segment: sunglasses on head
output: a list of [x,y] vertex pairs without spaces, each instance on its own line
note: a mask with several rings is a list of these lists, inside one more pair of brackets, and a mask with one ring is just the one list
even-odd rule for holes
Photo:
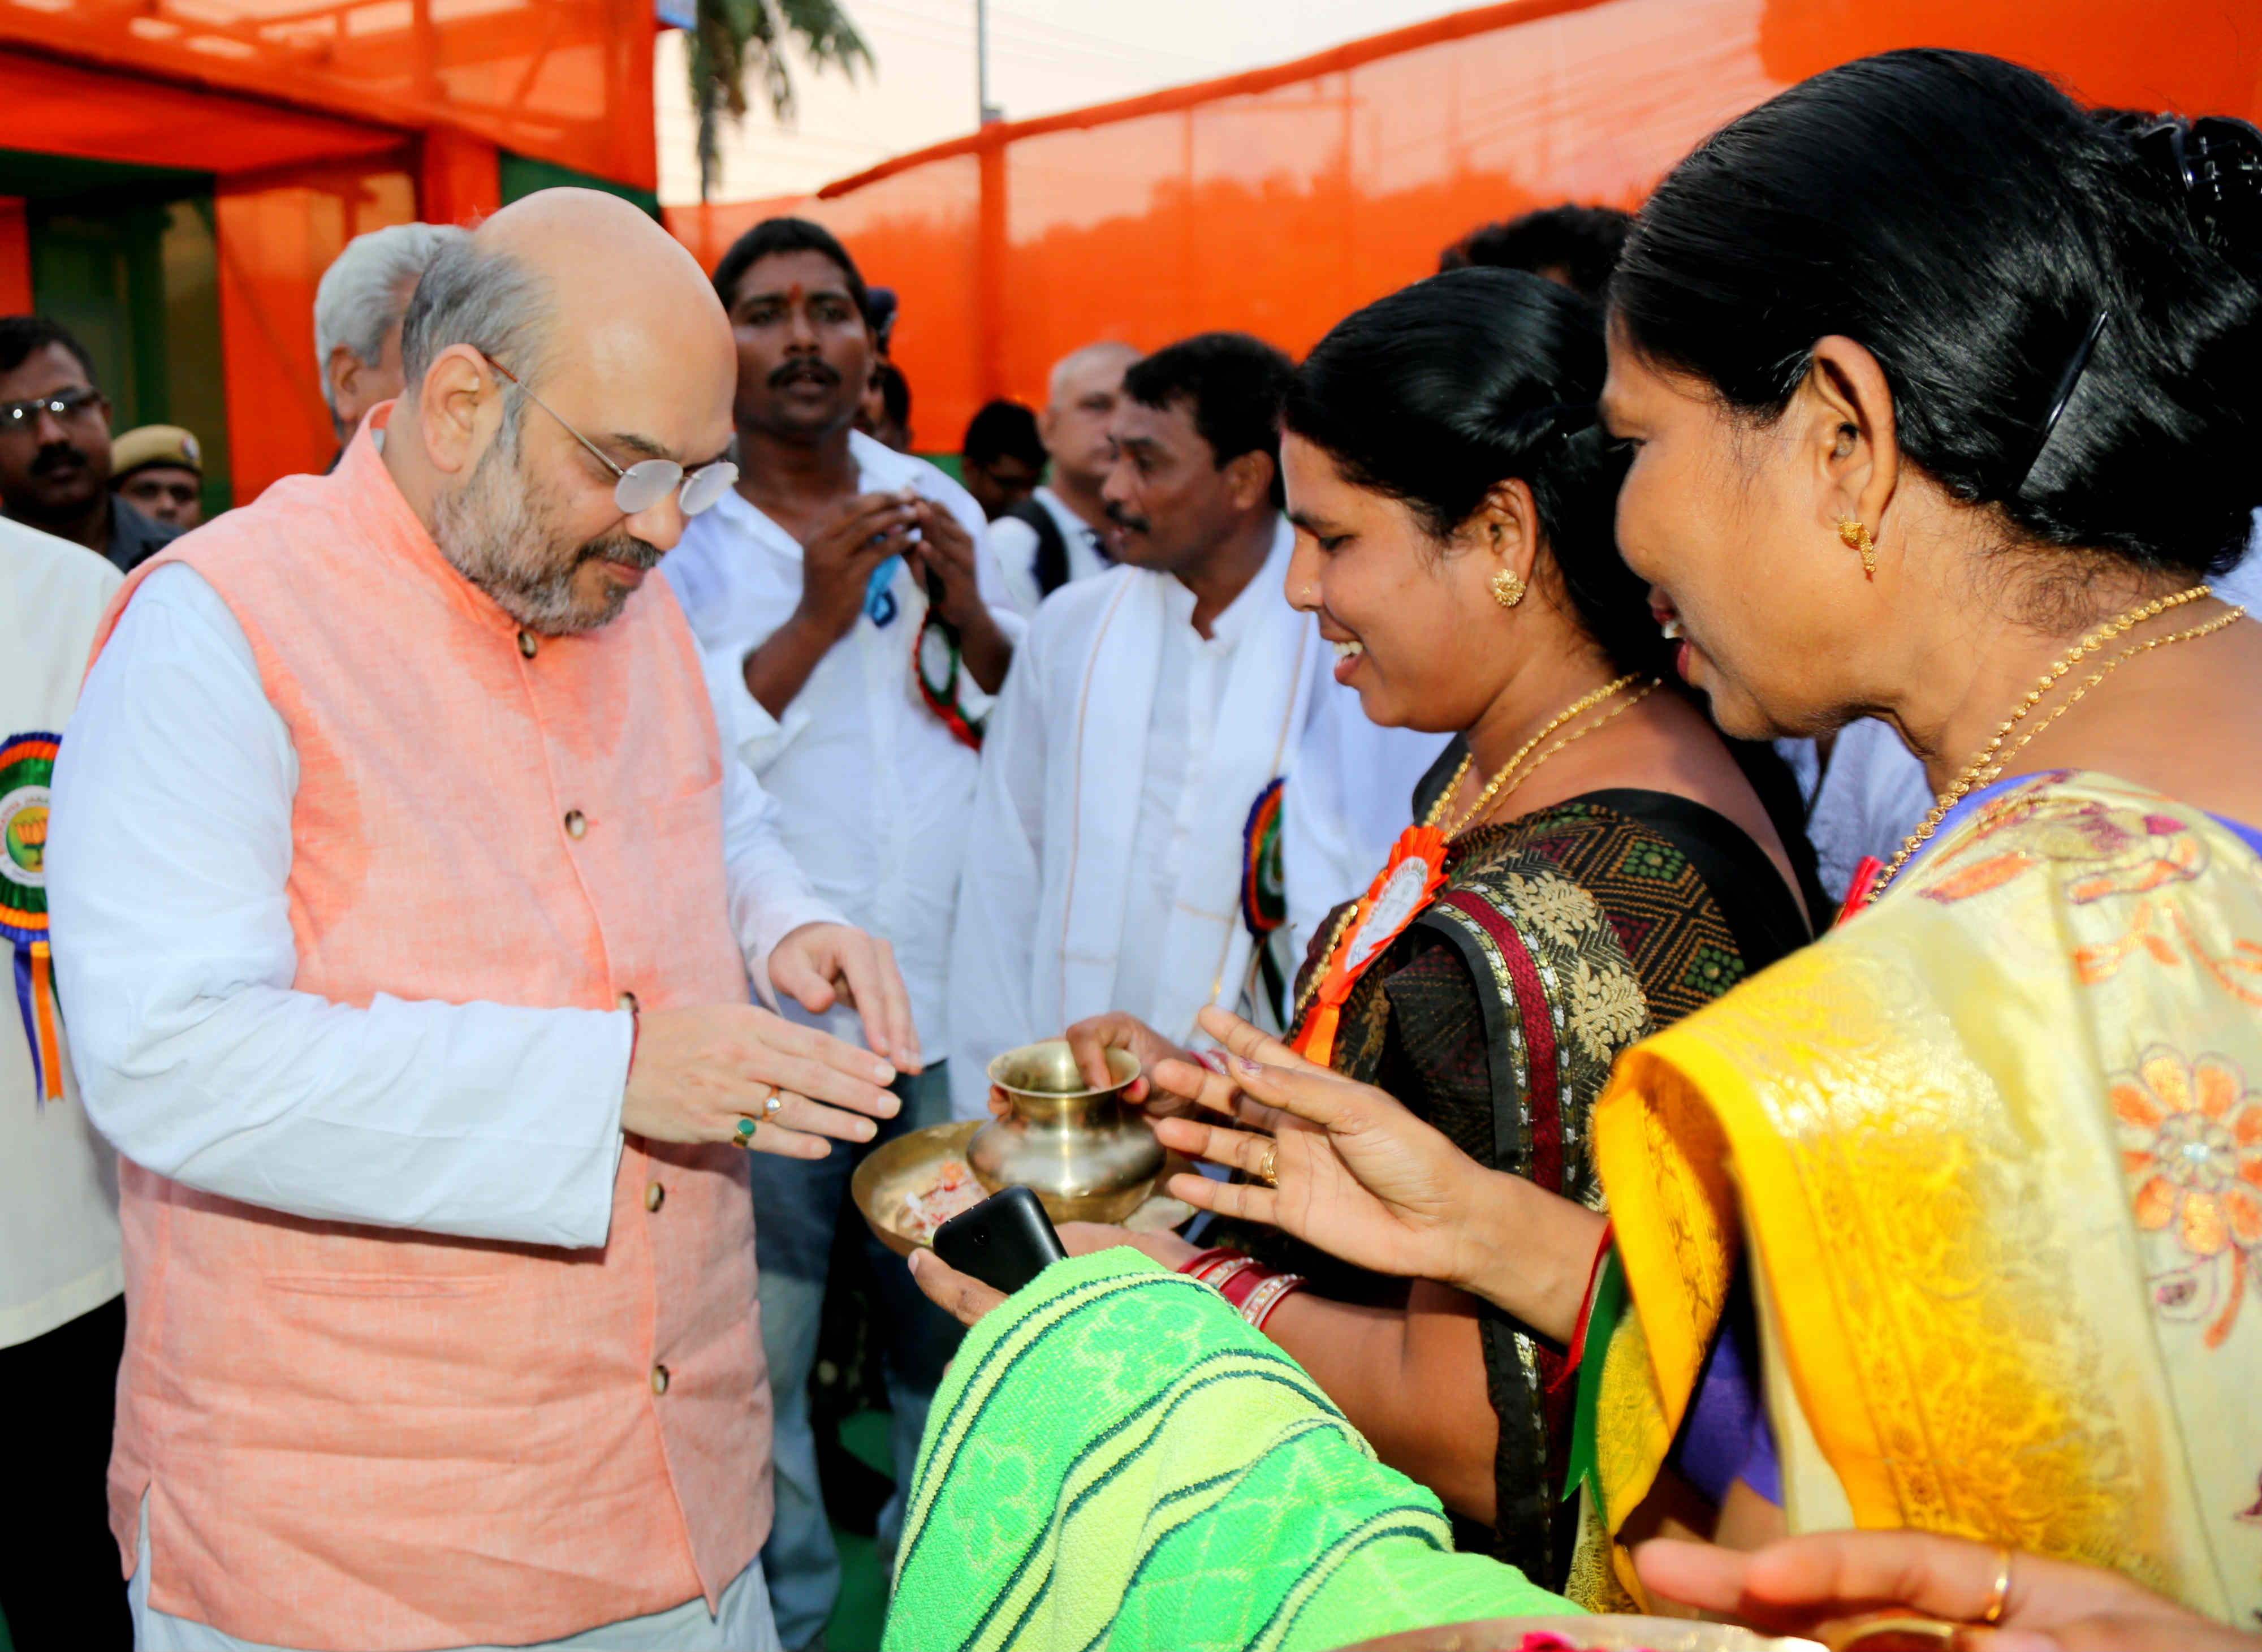
[[613,501],[624,516],[633,516],[654,507],[681,483],[680,508],[687,517],[698,515],[715,504],[738,478],[738,466],[726,460],[712,463],[688,474],[681,464],[669,459],[649,458],[623,468],[549,406],[506,366],[490,356],[486,358],[497,373],[521,390],[617,477]]

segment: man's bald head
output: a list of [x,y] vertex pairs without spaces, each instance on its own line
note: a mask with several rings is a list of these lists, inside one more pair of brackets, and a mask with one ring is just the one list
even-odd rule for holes
[[1140,352],[1129,345],[1114,342],[1098,342],[1080,348],[1060,358],[1052,367],[1048,382],[1048,401],[1055,406],[1063,406],[1074,400],[1081,388],[1089,383],[1100,383],[1111,389],[1120,386],[1124,372],[1140,357]]
[[450,561],[524,624],[540,631],[569,631],[606,623],[680,535],[684,523],[676,492],[625,516],[613,497],[619,473],[645,459],[669,459],[690,472],[720,458],[729,446],[735,356],[729,325],[707,279],[688,251],[628,202],[596,191],[558,189],[534,193],[493,215],[471,237],[443,251],[421,279],[402,329],[403,405],[389,426],[384,460]]
[[[523,382],[538,387],[554,370],[573,374],[576,363],[612,383],[648,379],[680,390],[695,390],[677,376],[709,357],[727,387],[731,347],[729,326],[702,271],[687,249],[631,203],[603,191],[559,187],[530,194],[490,216],[467,241],[445,249],[423,276],[403,323],[402,362],[407,394],[414,397],[433,360],[450,345],[467,344],[501,363]],[[553,339],[573,340],[572,359],[553,358]]]
[[1039,419],[1040,436],[1051,459],[1054,489],[1067,497],[1095,501],[1112,459],[1107,430],[1120,398],[1124,372],[1139,358],[1139,351],[1120,343],[1102,342],[1084,346],[1059,360],[1051,371],[1048,407]]

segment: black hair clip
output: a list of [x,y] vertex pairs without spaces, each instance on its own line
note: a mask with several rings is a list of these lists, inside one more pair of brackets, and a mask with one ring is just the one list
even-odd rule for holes
[[2042,422],[2029,460],[2015,493],[2022,494],[2051,436],[2094,352],[2095,348],[2111,319],[2110,310],[2100,310],[2060,378],[2047,414]]
[[2262,241],[2262,130],[2244,120],[2213,115],[2189,121],[2171,115],[2135,134],[2135,143],[2150,163],[2180,183],[2187,207],[2195,218],[2231,249],[2251,256]]

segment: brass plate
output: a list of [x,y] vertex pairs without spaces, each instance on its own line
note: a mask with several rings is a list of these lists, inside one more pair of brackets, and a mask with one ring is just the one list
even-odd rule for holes
[[[911,1131],[870,1152],[852,1175],[851,1192],[858,1208],[876,1236],[895,1253],[905,1256],[922,1244],[895,1229],[907,1194],[933,1175],[943,1161],[955,1157],[963,1161],[970,1138],[983,1121],[962,1121]],[[1192,1216],[1192,1208],[1157,1194],[1134,1212],[1126,1225],[1142,1232],[1176,1225]],[[1157,1184],[1192,1167],[1181,1156],[1168,1154]]]
[[1513,1618],[1433,1627],[1358,1643],[1343,1652],[1517,1652],[1525,1634],[1543,1631],[1560,1636],[1579,1651],[1632,1652],[1639,1648],[1653,1652],[1826,1652],[1820,1643],[1800,1638],[1766,1636],[1739,1627],[1658,1617],[1598,1614],[1585,1616]]

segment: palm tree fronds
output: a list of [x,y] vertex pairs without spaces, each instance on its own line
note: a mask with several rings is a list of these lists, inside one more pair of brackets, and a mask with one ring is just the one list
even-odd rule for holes
[[794,87],[784,47],[789,39],[796,44],[817,69],[837,69],[853,80],[858,69],[875,69],[875,55],[838,0],[697,0],[687,57],[690,97],[696,119],[702,200],[710,193],[719,172],[719,134],[723,120],[742,121],[750,111],[747,80],[759,72],[762,92],[775,120],[789,125],[794,117]]

